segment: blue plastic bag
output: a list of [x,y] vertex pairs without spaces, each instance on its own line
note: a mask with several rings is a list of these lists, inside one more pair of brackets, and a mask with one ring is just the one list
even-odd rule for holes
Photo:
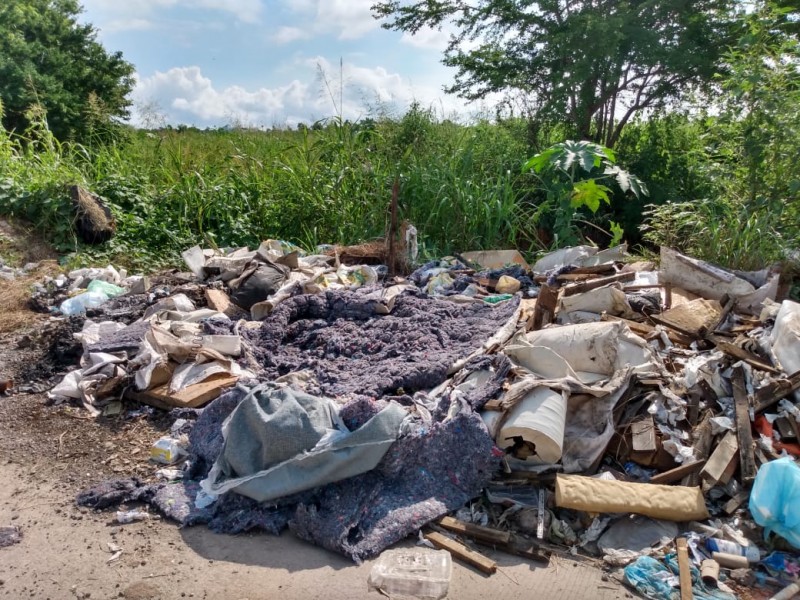
[[796,548],[800,548],[800,469],[791,457],[785,457],[763,465],[758,471],[750,497],[749,508],[756,523],[764,528],[765,540],[773,532],[779,535]]

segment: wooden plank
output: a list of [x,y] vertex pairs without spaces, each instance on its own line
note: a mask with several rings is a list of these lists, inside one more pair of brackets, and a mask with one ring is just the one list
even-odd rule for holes
[[[712,430],[710,420],[712,415],[707,413],[698,426],[693,429],[693,450],[695,458],[699,461],[706,461],[711,451],[712,435]],[[682,482],[682,485],[694,487],[700,484],[700,472],[687,475]]]
[[717,322],[722,311],[719,302],[700,298],[670,309],[658,315],[650,315],[651,320],[694,338],[700,338],[704,336],[709,326]]
[[716,322],[709,325],[707,332],[712,333],[719,329],[724,323],[730,313],[736,305],[736,299],[731,297],[726,293],[719,301],[722,307],[722,310]]
[[791,421],[795,421],[786,417],[778,417],[773,424],[774,428],[777,429],[782,441],[786,441],[797,440],[797,432]]
[[566,286],[563,291],[564,296],[569,296],[586,292],[617,282],[631,281],[635,279],[635,273],[619,273],[614,275],[599,278],[588,281],[576,283]]
[[512,538],[511,533],[460,521],[452,517],[446,516],[439,520],[439,525],[445,529],[452,532],[475,539],[476,541],[485,542],[490,544],[505,545],[511,543]]
[[741,491],[733,496],[724,506],[723,509],[726,514],[730,515],[734,513],[742,504],[748,500],[750,495],[749,491]]
[[728,476],[730,465],[737,465],[738,443],[736,434],[732,432],[727,432],[708,460],[706,464],[701,471],[701,477],[709,482],[713,485],[719,483],[726,484],[732,474]]
[[[653,325],[645,322],[638,322],[605,313],[601,314],[601,321],[618,321],[626,323],[631,330],[638,335],[647,339],[657,334],[656,329]],[[666,333],[671,342],[688,347],[695,340],[690,337],[668,328],[667,327]]]
[[690,463],[681,465],[675,468],[656,475],[650,478],[649,483],[656,484],[669,484],[677,482],[681,480],[685,477],[692,474],[697,473],[702,470],[706,463],[706,460],[700,460]]
[[499,550],[509,554],[526,558],[534,561],[548,563],[551,553],[547,550],[543,550],[540,546],[540,542],[534,542],[507,532],[503,532],[490,528],[464,523],[451,517],[443,517],[439,523],[442,528],[473,539],[479,544]]
[[686,539],[682,537],[677,539],[677,554],[679,570],[680,590],[680,594],[681,600],[693,600],[692,585],[692,580],[688,552],[688,543]]
[[750,405],[745,383],[744,370],[742,366],[736,366],[733,371],[732,383],[734,399],[735,417],[739,450],[741,483],[748,484],[755,479],[757,468],[755,462],[751,420],[750,419]]
[[125,394],[130,398],[146,404],[150,404],[159,408],[196,408],[202,406],[219,396],[223,390],[236,384],[238,377],[223,373],[219,373],[210,377],[204,381],[187,387],[173,394],[169,392],[169,383],[141,392],[129,389]]
[[735,358],[743,361],[760,370],[779,376],[782,372],[778,369],[766,363],[757,356],[749,352],[737,345],[727,341],[716,335],[710,335],[706,338],[717,346],[717,348],[726,354]]
[[486,574],[492,574],[496,572],[497,568],[497,562],[475,551],[468,548],[463,544],[444,535],[437,532],[430,532],[423,535],[429,541],[437,548],[447,550],[455,558],[475,567]]
[[531,329],[538,330],[552,322],[555,318],[556,308],[558,304],[558,290],[551,286],[545,284],[541,286],[536,305],[534,310],[533,321]]
[[755,413],[759,413],[770,408],[779,402],[779,401],[800,388],[800,370],[791,375],[787,378],[774,381],[767,385],[757,390],[754,394],[754,409]]

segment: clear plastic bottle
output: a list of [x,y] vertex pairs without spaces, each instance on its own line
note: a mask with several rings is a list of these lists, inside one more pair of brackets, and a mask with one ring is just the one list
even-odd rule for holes
[[59,309],[62,314],[70,316],[84,313],[89,308],[96,308],[108,301],[109,297],[105,293],[94,291],[88,291],[65,300],[60,306]]

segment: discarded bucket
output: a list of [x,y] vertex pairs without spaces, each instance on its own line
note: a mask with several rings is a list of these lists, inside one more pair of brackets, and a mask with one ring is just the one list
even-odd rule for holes
[[567,403],[562,394],[545,387],[539,387],[526,396],[510,410],[508,416],[497,437],[497,444],[505,448],[513,447],[521,439],[534,447],[534,454],[526,459],[530,462],[549,464],[557,462],[562,456],[567,407]]

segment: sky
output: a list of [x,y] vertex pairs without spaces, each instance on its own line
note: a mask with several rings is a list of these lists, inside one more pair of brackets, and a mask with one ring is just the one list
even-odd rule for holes
[[445,85],[452,82],[453,72],[440,63],[448,33],[427,29],[414,36],[382,29],[369,10],[375,0],[83,0],[83,19],[98,29],[98,39],[110,52],[119,50],[136,67],[136,85],[133,95],[132,123],[142,126],[187,124],[202,127],[241,125],[256,127],[290,127],[338,115],[353,121],[384,111],[400,115],[413,100],[434,109],[439,116],[464,118],[485,109],[442,92]]

